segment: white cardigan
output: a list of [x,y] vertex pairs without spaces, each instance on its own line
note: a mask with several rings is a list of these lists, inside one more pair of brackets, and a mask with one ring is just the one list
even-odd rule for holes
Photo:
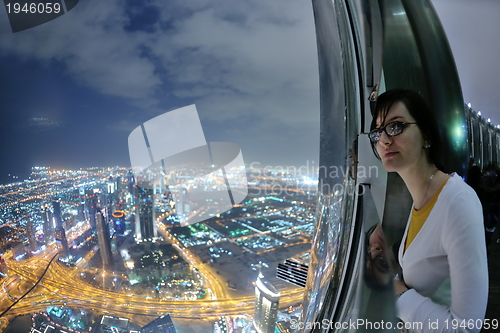
[[[399,261],[402,267],[404,281],[410,289],[398,299],[396,305],[399,318],[409,325],[417,325],[412,331],[419,332],[480,332],[480,321],[484,318],[488,296],[488,272],[482,210],[481,204],[475,192],[457,174],[453,174],[442,190],[430,214],[421,229],[404,253],[404,240],[399,249]],[[406,239],[409,223],[408,221],[403,240]],[[460,327],[472,323],[471,328]],[[421,325],[422,329],[417,328]]]

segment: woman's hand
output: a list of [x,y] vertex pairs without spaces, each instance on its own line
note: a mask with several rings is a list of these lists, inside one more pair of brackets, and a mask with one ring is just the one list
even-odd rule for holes
[[409,289],[404,283],[398,280],[393,280],[393,284],[395,295],[398,295]]

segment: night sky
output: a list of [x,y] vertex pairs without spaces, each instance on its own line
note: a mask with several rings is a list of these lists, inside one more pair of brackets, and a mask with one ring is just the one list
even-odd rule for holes
[[[11,182],[8,174],[26,177],[32,165],[71,168],[118,165],[129,166],[127,139],[130,132],[145,121],[171,110],[196,103],[207,141],[233,142],[240,146],[246,164],[279,166],[317,164],[319,148],[319,90],[315,33],[311,3],[307,0],[195,1],[157,1],[84,0],[62,17],[34,28],[13,34],[9,28],[5,8],[0,8],[0,98],[1,113],[0,130],[1,145],[0,183]],[[499,20],[500,2],[493,0],[433,0],[454,51],[464,93],[464,99],[496,124],[500,124],[500,94],[496,91],[500,81]]]

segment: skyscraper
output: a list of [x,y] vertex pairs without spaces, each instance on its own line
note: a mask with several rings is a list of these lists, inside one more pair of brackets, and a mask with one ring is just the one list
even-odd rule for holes
[[115,193],[116,189],[116,186],[114,178],[111,176],[108,177],[107,189],[107,193],[111,196]]
[[280,293],[260,272],[256,282],[255,293],[256,291],[256,300],[254,320],[254,326],[258,333],[274,333],[277,319],[277,314],[280,296]]
[[128,188],[129,193],[133,194],[134,192],[135,179],[133,174],[130,170],[127,176]]
[[55,231],[54,231],[56,243],[59,244],[61,251],[60,258],[65,258],[69,257],[69,248],[64,228],[62,227],[56,227]]
[[79,203],[80,203],[78,207],[78,220],[80,221],[84,221],[86,220],[85,211],[85,197],[86,195],[84,186],[80,186],[79,189]]
[[54,201],[52,202],[53,210],[53,214],[54,226],[55,228],[60,227],[62,227],[62,220],[61,213],[60,202],[58,201]]
[[176,203],[176,212],[180,219],[183,221],[187,218],[190,213],[190,204],[189,195],[186,188],[181,188],[177,190],[180,192],[178,196],[178,199]]
[[136,229],[135,227],[136,238],[140,240],[145,240],[157,237],[157,231],[155,223],[154,200],[154,193],[153,189],[146,188],[142,187],[139,184],[135,186],[135,206],[136,212],[135,216],[136,222]]
[[85,211],[85,202],[81,202],[78,207],[78,213],[77,218],[80,223],[80,221],[84,221],[86,220]]
[[35,229],[31,219],[29,218],[28,217],[27,226],[27,234],[29,242],[29,247],[31,252],[34,252],[38,250],[38,247],[36,239]]
[[93,232],[97,231],[96,230],[96,223],[97,203],[97,198],[94,196],[93,196],[88,199],[89,206],[88,210],[89,212],[89,216],[90,226]]
[[55,228],[54,231],[56,242],[60,244],[61,250],[61,257],[66,259],[69,255],[69,249],[65,230],[62,225],[62,221],[60,203],[59,201],[52,201],[54,213],[53,216]]
[[43,223],[44,243],[47,244],[52,240],[53,236],[54,227],[52,213],[49,206],[47,205],[41,207],[41,215]]
[[116,176],[114,179],[115,187],[114,198],[114,202],[117,203],[121,200],[120,199],[122,188],[122,179],[120,176]]
[[112,177],[111,175],[108,179],[107,188],[107,203],[110,208],[113,204],[118,204],[120,200],[121,180],[120,176]]
[[111,244],[109,227],[103,214],[99,209],[96,214],[97,229],[98,241],[100,249],[101,259],[102,257],[103,268],[112,268],[114,264],[113,263],[113,258],[111,248]]

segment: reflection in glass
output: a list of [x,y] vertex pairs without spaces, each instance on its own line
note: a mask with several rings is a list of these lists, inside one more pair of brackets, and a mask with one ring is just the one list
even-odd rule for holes
[[391,267],[395,267],[390,263],[391,257],[392,257],[388,251],[386,240],[382,229],[382,225],[379,223],[374,225],[366,232],[365,241],[365,260],[364,279],[367,286],[371,289],[381,291],[392,288],[392,280],[394,277]]

